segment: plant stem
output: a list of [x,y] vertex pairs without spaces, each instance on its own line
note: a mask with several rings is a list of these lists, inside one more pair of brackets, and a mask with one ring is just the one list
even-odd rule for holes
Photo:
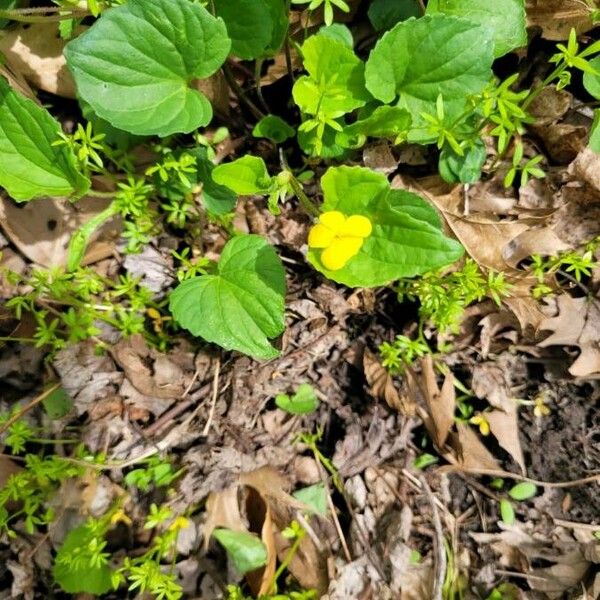
[[286,555],[284,559],[278,568],[273,577],[270,589],[272,591],[275,587],[278,579],[288,566],[296,553],[300,545],[306,534],[306,530],[301,529],[298,534],[289,550]]
[[91,189],[86,193],[87,196],[99,198],[113,198],[116,194],[116,192],[104,192]]
[[46,390],[31,401],[29,403],[0,426],[0,435],[6,431],[16,422],[20,419],[35,406],[42,402],[62,385],[59,381],[48,388]]
[[224,64],[222,68],[227,83],[240,101],[247,105],[250,110],[257,119],[262,119],[265,115],[247,96],[246,94],[236,81],[228,65]]
[[301,185],[290,171],[290,184],[295,194],[303,208],[311,217],[317,217],[321,214],[318,208],[310,199],[304,191]]
[[15,21],[27,23],[44,23],[71,19],[76,17],[80,18],[90,15],[89,11],[85,10],[77,10],[75,9],[69,10],[62,7],[35,7],[37,8],[19,9],[0,9],[0,18]]

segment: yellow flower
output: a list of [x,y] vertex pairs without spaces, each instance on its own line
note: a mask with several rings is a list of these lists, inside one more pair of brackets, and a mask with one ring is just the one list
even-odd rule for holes
[[487,419],[483,413],[478,412],[472,417],[469,420],[470,423],[479,427],[480,433],[484,436],[489,435],[490,431],[490,425]]
[[534,399],[534,415],[539,418],[547,416],[551,413],[551,410],[546,403],[546,399],[541,395],[540,395]]
[[190,520],[182,516],[178,516],[168,528],[171,531],[178,531],[187,528],[190,524]]
[[348,217],[338,211],[329,211],[320,215],[319,222],[311,228],[308,238],[308,244],[310,248],[323,249],[320,259],[326,269],[333,271],[343,268],[350,259],[358,253],[365,240],[372,232],[372,225],[369,219],[361,215],[352,215]]
[[132,521],[125,513],[122,509],[118,509],[111,517],[110,521],[112,525],[116,525],[117,523],[121,522],[128,526],[132,526]]

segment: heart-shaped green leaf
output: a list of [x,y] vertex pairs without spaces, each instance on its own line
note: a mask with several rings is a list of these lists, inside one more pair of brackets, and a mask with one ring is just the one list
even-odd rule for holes
[[230,350],[237,350],[260,359],[268,359],[278,356],[279,352],[267,340],[281,334],[284,328],[285,273],[281,261],[275,251],[262,237],[255,235],[244,235],[232,239],[224,247],[218,266],[218,274],[201,276],[184,281],[170,295],[170,309],[176,321],[193,334]]
[[324,196],[321,212],[338,211],[347,216],[360,215],[367,217],[372,223],[372,232],[365,240],[357,254],[348,260],[343,268],[331,271],[325,268],[320,260],[321,249],[309,248],[308,259],[315,268],[332,280],[353,287],[373,287],[387,284],[402,277],[411,277],[449,264],[459,259],[463,253],[463,248],[458,242],[445,236],[441,230],[440,218],[434,208],[417,195],[401,190],[391,190],[385,176],[361,167],[331,167],[321,180]]
[[455,103],[464,105],[468,95],[481,92],[491,77],[491,65],[493,61],[493,41],[487,30],[476,24],[461,18],[443,15],[432,15],[399,23],[382,37],[371,53],[366,66],[366,87],[376,98],[388,104],[399,96],[399,105],[408,109],[415,120],[423,111],[435,114],[437,97],[441,94],[445,104]]
[[[262,56],[271,42],[274,24],[270,7],[266,0],[237,0],[233,2],[229,0],[213,0],[216,14],[223,19],[226,25],[228,34],[232,41],[231,53],[245,60],[251,60]],[[280,6],[284,4],[279,1]]]
[[65,145],[52,145],[60,139],[61,129],[59,123],[44,109],[12,89],[4,79],[0,76],[0,186],[4,187],[11,197],[18,201],[23,201],[42,196],[82,196],[90,188],[90,181],[77,171],[75,154]]
[[464,17],[491,30],[494,43],[494,56],[500,57],[514,49],[527,44],[525,0],[480,0],[431,0],[427,5],[427,14],[433,14],[440,13]]
[[195,80],[208,77],[220,67],[228,55],[231,45],[224,22],[214,17],[204,8],[187,0],[130,0],[125,5],[109,10],[86,32],[66,46],[65,51],[68,66],[75,78],[79,95],[89,103],[98,116],[110,122],[113,126],[138,135],[154,135],[165,136],[179,132],[186,133],[209,123],[212,117],[212,108],[208,99],[189,85]]
[[245,531],[238,531],[222,528],[218,528],[213,531],[213,535],[217,540],[226,550],[238,572],[242,574],[252,571],[266,564],[268,555],[266,547],[257,536]]
[[275,399],[276,405],[281,409],[291,414],[300,415],[308,414],[316,410],[319,404],[319,400],[312,386],[308,382],[300,385],[294,395],[290,396],[287,394],[278,394]]
[[238,159],[229,163],[221,164],[214,169],[212,174],[214,182],[227,187],[240,195],[248,195],[253,194],[268,193],[273,179],[269,174],[264,159],[250,155],[246,155]]

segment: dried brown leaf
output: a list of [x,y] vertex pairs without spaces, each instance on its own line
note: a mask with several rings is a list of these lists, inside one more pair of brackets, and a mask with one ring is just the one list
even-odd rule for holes
[[[72,236],[77,229],[91,218],[106,208],[110,201],[102,198],[83,198],[74,204],[65,198],[44,198],[25,204],[17,204],[3,194],[0,197],[0,226],[6,235],[25,256],[34,263],[45,267],[62,266],[66,265],[68,245]],[[93,235],[82,264],[90,264],[112,255],[114,248],[114,242],[120,230],[119,221],[113,219],[97,230]]]
[[63,52],[66,41],[59,36],[56,22],[40,23],[22,24],[13,29],[6,32],[0,40],[0,51],[4,56],[7,65],[15,72],[23,76],[31,86],[62,97],[74,99],[76,95],[75,83],[67,67]]
[[399,411],[402,415],[414,416],[416,411],[416,407],[413,401],[406,396],[399,393],[394,384],[392,376],[389,373],[381,364],[379,360],[373,353],[366,349],[363,356],[363,366],[367,382],[370,386],[369,393],[374,397],[384,400],[393,409]]
[[[556,41],[568,39],[571,28],[575,28],[576,32],[580,34],[590,30],[594,25],[591,19],[591,8],[580,0],[527,0],[526,8],[529,25],[542,28],[542,36],[547,39]],[[594,0],[593,4],[598,7]]]
[[451,433],[448,439],[448,444],[453,451],[445,454],[445,458],[454,465],[458,466],[462,470],[469,472],[494,471],[499,472],[503,471],[494,457],[483,444],[472,427],[463,423],[456,423],[457,433]]
[[578,377],[584,377],[600,373],[600,308],[596,299],[574,298],[567,294],[563,294],[557,298],[557,315],[546,319],[540,324],[540,329],[553,332],[550,336],[538,344],[541,348],[555,345],[578,346],[582,352],[568,370],[572,375]]

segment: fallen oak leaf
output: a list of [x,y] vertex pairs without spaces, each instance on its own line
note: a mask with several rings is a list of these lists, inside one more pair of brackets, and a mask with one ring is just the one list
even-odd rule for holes
[[581,353],[568,370],[574,377],[586,377],[600,373],[600,308],[597,300],[590,298],[574,298],[567,294],[563,294],[557,298],[557,315],[547,318],[540,324],[540,329],[552,332],[550,336],[537,344],[541,347],[561,345],[579,347]]

